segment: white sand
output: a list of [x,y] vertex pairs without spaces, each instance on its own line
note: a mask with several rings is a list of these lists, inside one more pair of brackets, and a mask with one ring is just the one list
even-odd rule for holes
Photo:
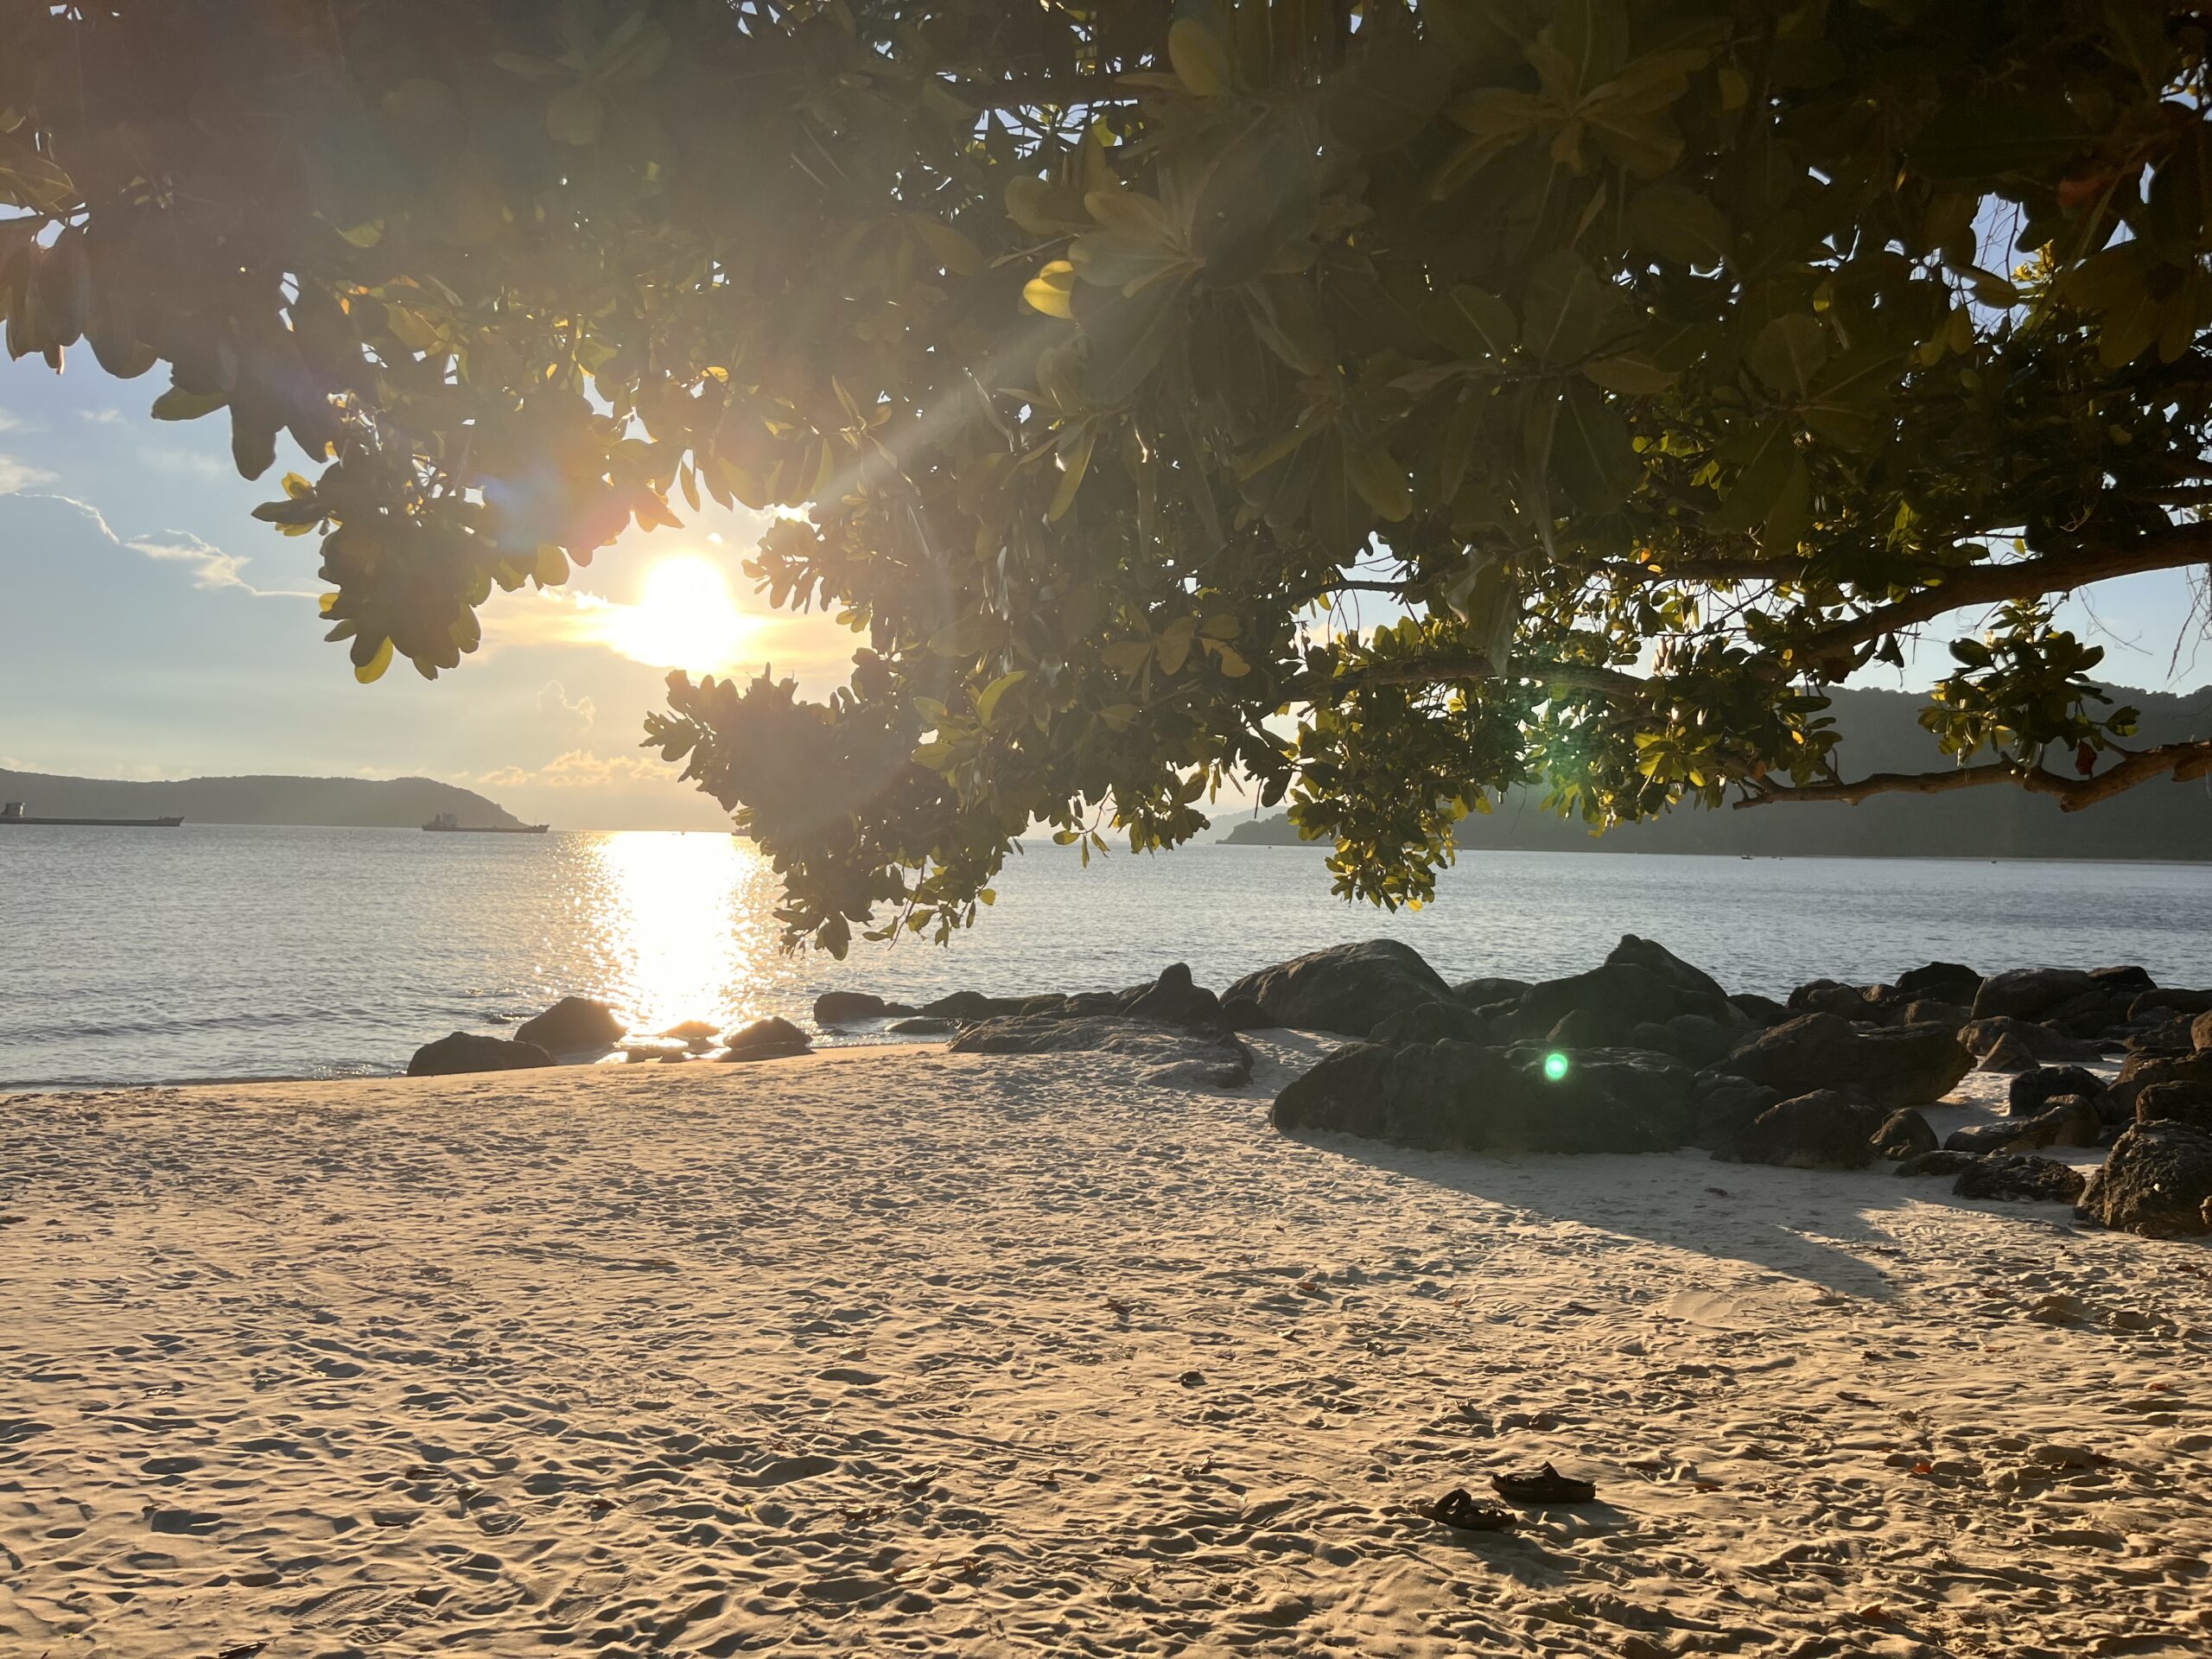
[[[1264,1122],[1270,1088],[1319,1046],[1285,1038],[1243,1096],[1160,1092],[1105,1055],[990,1059],[871,1050],[763,1065],[568,1070],[472,1079],[151,1090],[0,1101],[0,1653],[23,1656],[516,1654],[2139,1654],[2212,1653],[2212,1250],[2073,1230],[2058,1206],[1961,1205],[1940,1182],[1739,1167],[1682,1156],[1490,1160],[1281,1138]],[[1459,1536],[1402,1513],[1402,1503],[1548,1458],[1599,1482],[1601,1504],[1535,1514],[1516,1536]],[[2079,1298],[2080,1324],[2038,1323],[2030,1307],[2060,1293]]]

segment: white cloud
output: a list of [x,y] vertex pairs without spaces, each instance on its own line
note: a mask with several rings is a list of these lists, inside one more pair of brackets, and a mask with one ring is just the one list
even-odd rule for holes
[[604,755],[580,748],[568,751],[534,772],[512,766],[480,775],[476,781],[482,786],[509,789],[527,785],[568,789],[600,789],[620,784],[671,784],[677,779],[676,768],[645,755]]
[[141,452],[140,459],[149,467],[157,471],[208,478],[223,478],[231,475],[232,467],[227,460],[214,454],[172,446],[149,448]]
[[153,560],[191,566],[194,587],[205,589],[237,588],[257,597],[310,598],[315,594],[301,590],[263,590],[244,578],[242,572],[249,560],[230,554],[190,533],[171,531],[152,537],[133,539],[122,544]]
[[596,708],[591,697],[584,695],[572,702],[567,698],[564,686],[558,681],[548,681],[540,690],[536,702],[538,711],[563,738],[572,741],[590,731],[595,721]]
[[119,426],[124,424],[125,417],[120,410],[110,407],[98,410],[80,411],[80,417],[87,423],[102,425]]
[[0,409],[0,433],[18,432],[27,433],[44,430],[40,423],[14,414],[4,409]]
[[56,475],[8,455],[0,454],[0,496],[16,493],[56,481]]

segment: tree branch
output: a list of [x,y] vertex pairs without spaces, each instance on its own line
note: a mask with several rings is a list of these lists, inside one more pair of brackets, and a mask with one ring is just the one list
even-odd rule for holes
[[1801,581],[1811,569],[1811,560],[1797,557],[1772,558],[1754,556],[1688,558],[1669,561],[1656,555],[1651,563],[1611,561],[1597,566],[1592,574],[1623,576],[1646,583],[1675,581],[1725,582],[1748,581]]
[[2187,566],[2212,560],[2212,523],[2177,525],[2120,547],[2044,556],[2023,561],[1967,567],[1904,599],[1817,630],[1796,652],[1819,662],[1957,609],[2068,590],[2124,575]]
[[1353,690],[1371,684],[1437,684],[1458,681],[1504,679],[1533,682],[1563,690],[1586,690],[1638,696],[1650,689],[1654,682],[1618,670],[1592,664],[1558,663],[1515,657],[1501,676],[1484,654],[1470,653],[1394,662],[1370,662],[1327,683],[1340,689]]
[[1875,795],[1894,793],[1936,794],[1988,785],[2011,784],[2032,792],[2057,797],[2064,811],[2081,810],[2169,772],[2175,782],[2187,782],[2212,774],[2212,740],[2165,745],[2127,756],[2110,770],[2089,778],[2068,778],[2040,766],[2024,766],[2001,761],[1941,772],[1914,773],[1877,773],[1855,782],[1802,785],[1783,785],[1747,781],[1747,798],[1734,803],[1738,810],[1780,802],[1834,802],[1854,805]]

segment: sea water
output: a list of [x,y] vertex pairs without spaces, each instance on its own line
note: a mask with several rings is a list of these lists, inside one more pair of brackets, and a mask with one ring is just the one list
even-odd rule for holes
[[2141,963],[2163,983],[2212,987],[2212,866],[1495,853],[1471,855],[1442,875],[1432,906],[1395,914],[1334,898],[1319,849],[1205,844],[1147,858],[1119,854],[1080,865],[1074,850],[1032,842],[997,882],[998,902],[948,950],[911,937],[892,946],[857,943],[846,961],[780,950],[774,875],[747,843],[717,834],[423,835],[420,831],[190,825],[177,830],[32,828],[0,831],[0,1087],[67,1086],[244,1077],[328,1077],[397,1072],[417,1046],[455,1029],[502,1031],[569,992],[610,1001],[640,1034],[695,1018],[725,1026],[775,1013],[805,1025],[820,991],[852,988],[918,1003],[958,988],[1002,995],[1122,988],[1183,960],[1206,986],[1333,943],[1389,935],[1415,945],[1446,976],[1551,977],[1594,966],[1624,931],[1656,938],[1736,989],[1778,996],[1811,977],[1877,982],[1935,957],[1992,970],[2025,965]]

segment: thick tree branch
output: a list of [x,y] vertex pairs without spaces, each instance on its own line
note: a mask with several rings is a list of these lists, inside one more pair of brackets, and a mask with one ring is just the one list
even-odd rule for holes
[[1946,771],[1916,773],[1878,772],[1854,782],[1798,786],[1747,782],[1748,795],[1735,804],[1738,809],[1783,802],[1834,802],[1854,805],[1873,796],[1891,793],[1936,794],[1988,785],[2011,784],[2028,791],[2058,798],[2064,811],[2080,810],[2169,773],[2177,783],[2212,775],[2212,741],[2190,741],[2163,746],[2128,756],[2109,770],[2089,778],[2069,778],[2042,766],[1996,762]]
[[2023,561],[1968,566],[1904,599],[1818,630],[1797,652],[1815,662],[1831,658],[1956,609],[2066,591],[2124,575],[2189,566],[2212,560],[2212,524],[2191,524],[2149,536],[2122,546],[2044,556]]

